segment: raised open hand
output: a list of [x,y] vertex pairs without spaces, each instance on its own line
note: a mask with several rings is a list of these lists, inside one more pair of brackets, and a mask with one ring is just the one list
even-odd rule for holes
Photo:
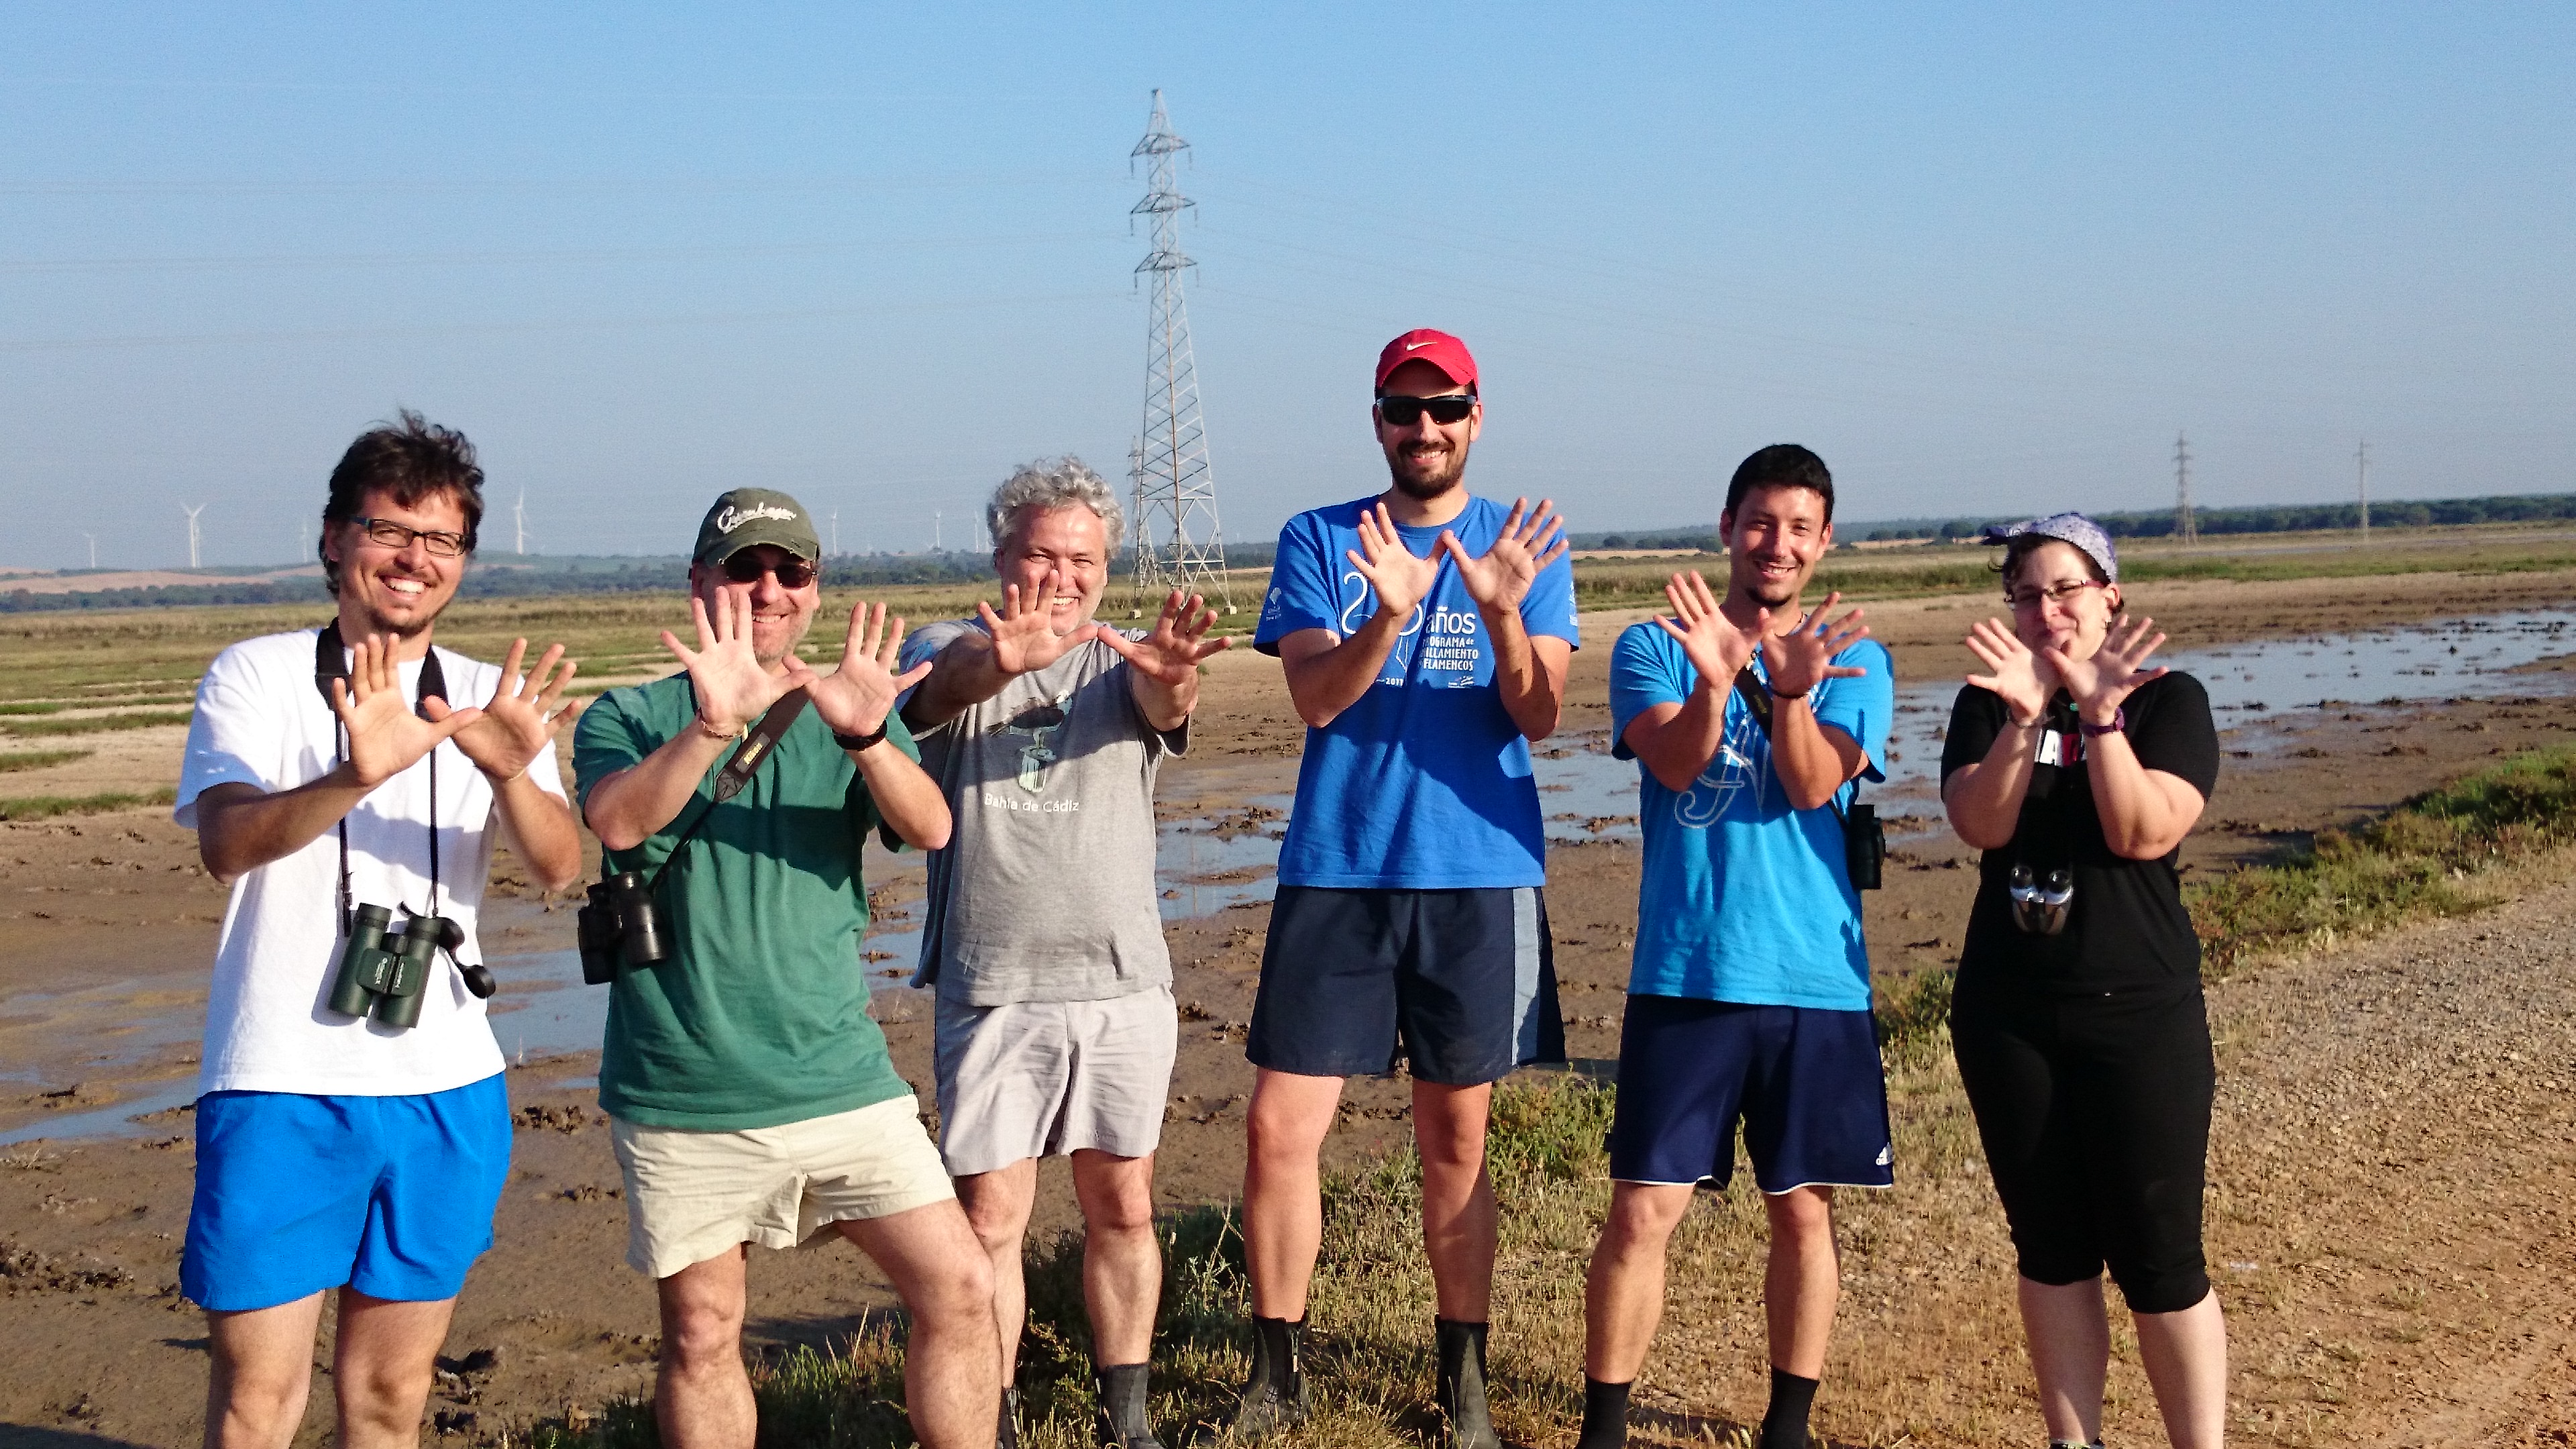
[[479,721],[484,711],[471,707],[454,710],[434,721],[420,717],[404,694],[391,639],[373,634],[352,644],[349,678],[332,680],[333,708],[347,734],[347,765],[357,784],[370,789],[409,768],[443,741]]
[[[481,717],[456,734],[456,747],[496,782],[506,782],[521,776],[561,728],[570,711],[558,709],[559,698],[578,668],[573,661],[563,659],[563,645],[549,645],[530,674],[519,673],[529,641],[516,638],[505,658],[493,698],[482,707]],[[450,712],[442,701],[429,701],[427,707],[432,720],[444,720]]]
[[674,633],[663,630],[660,641],[689,672],[703,725],[715,733],[737,733],[762,716],[770,705],[794,686],[769,672],[757,659],[753,640],[754,608],[749,587],[721,586],[716,592],[716,606],[711,612],[704,601],[692,596],[691,609],[698,644],[695,651],[683,645]]
[[1856,607],[1836,621],[1826,617],[1841,596],[1835,592],[1787,633],[1764,638],[1762,647],[1770,691],[1779,696],[1802,696],[1824,679],[1864,676],[1865,668],[1830,664],[1838,653],[1870,632],[1862,621],[1863,609]]
[[1141,641],[1130,641],[1121,630],[1101,629],[1099,637],[1139,672],[1166,686],[1178,686],[1192,680],[1199,663],[1230,646],[1228,637],[1205,638],[1217,615],[1212,608],[1203,608],[1203,599],[1195,594],[1185,597],[1177,587],[1168,595],[1154,629]]
[[1966,675],[1966,682],[1998,695],[2015,721],[2035,722],[2042,716],[2060,681],[2054,664],[2030,651],[2005,622],[1992,617],[1975,623],[1964,643],[1986,667],[1986,673]]
[[1768,626],[1768,610],[1761,611],[1751,628],[1740,628],[1723,615],[1704,578],[1693,570],[1672,575],[1664,590],[1673,610],[1672,616],[1656,616],[1655,622],[1679,643],[1704,682],[1721,691],[1731,688],[1735,676],[1750,662]]
[[1437,579],[1437,559],[1411,555],[1382,501],[1372,509],[1363,509],[1356,526],[1361,549],[1345,551],[1347,559],[1376,592],[1379,615],[1405,620],[1422,604]]
[[1499,535],[1481,558],[1469,555],[1454,533],[1444,529],[1437,542],[1455,560],[1462,581],[1481,611],[1498,612],[1517,609],[1540,571],[1564,555],[1570,546],[1563,534],[1561,517],[1552,512],[1552,500],[1542,499],[1534,511],[1523,497],[1517,500]]
[[2115,619],[2096,652],[2087,659],[2075,660],[2053,646],[2040,651],[2042,659],[2056,671],[2084,720],[2097,726],[2111,724],[2126,698],[2138,688],[2169,672],[2164,666],[2146,667],[2145,659],[2168,638],[2161,632],[2152,633],[2152,618]]
[[1018,675],[1045,668],[1103,631],[1097,623],[1087,621],[1067,633],[1056,633],[1051,620],[1052,604],[1065,582],[1061,568],[1049,570],[1034,599],[1024,599],[1019,584],[1005,585],[1003,609],[997,614],[989,603],[977,602],[978,614],[990,639],[994,666],[1006,675]]
[[882,727],[899,694],[930,674],[934,661],[927,659],[902,674],[895,673],[906,625],[900,616],[888,621],[886,604],[870,605],[861,600],[852,610],[840,664],[830,675],[818,675],[800,660],[789,658],[786,688],[806,688],[818,716],[838,734],[865,736]]

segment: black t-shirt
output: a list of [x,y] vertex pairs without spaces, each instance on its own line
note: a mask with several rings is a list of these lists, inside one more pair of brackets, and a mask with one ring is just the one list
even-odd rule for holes
[[[2129,860],[2113,854],[2104,837],[2084,762],[2069,766],[2035,765],[2012,844],[1985,852],[1961,961],[1962,986],[2015,986],[2060,996],[2197,990],[2199,958],[2197,937],[2180,898],[2176,851],[2156,860]],[[2125,701],[2125,734],[2143,767],[2175,775],[2208,797],[2219,773],[2220,750],[2205,688],[2189,674],[2171,673],[2141,687]],[[2068,922],[2057,936],[2029,935],[2016,927],[2008,892],[2008,875],[2016,860],[2027,864],[2035,878],[2071,865],[2075,886]],[[2002,700],[1990,691],[1969,684],[1955,702],[1943,750],[1942,777],[1983,760],[2009,720]],[[2080,739],[2072,707],[2063,691],[2051,702],[2050,727]]]

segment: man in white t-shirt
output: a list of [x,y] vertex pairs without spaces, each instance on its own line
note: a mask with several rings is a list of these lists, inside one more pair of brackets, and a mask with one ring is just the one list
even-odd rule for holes
[[[437,1355],[466,1271],[486,1247],[509,1160],[510,1129],[501,1055],[487,1022],[476,924],[498,826],[542,888],[563,889],[580,873],[580,842],[554,761],[559,698],[574,669],[556,645],[522,678],[523,639],[498,668],[431,645],[433,622],[454,596],[476,542],[483,476],[465,437],[408,412],[354,441],[331,475],[319,550],[338,613],[326,627],[247,640],[220,653],[200,683],[174,818],[198,831],[205,868],[233,886],[214,965],[197,1108],[197,1180],[182,1265],[181,1291],[208,1311],[212,1363],[206,1435],[210,1449],[276,1449],[303,1418],[323,1293],[340,1289],[333,1374],[343,1446],[414,1446]],[[350,950],[379,931],[384,954]]]

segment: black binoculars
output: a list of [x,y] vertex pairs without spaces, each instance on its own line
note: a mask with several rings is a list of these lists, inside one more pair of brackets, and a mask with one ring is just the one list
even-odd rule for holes
[[[464,944],[464,928],[450,918],[412,915],[400,931],[391,931],[391,909],[364,903],[353,910],[350,929],[328,1005],[333,1012],[352,1017],[370,1017],[392,1028],[410,1028],[420,1019],[422,992],[439,949],[452,953]],[[494,994],[493,978],[483,965],[457,963],[469,991],[480,999]]]
[[610,984],[624,967],[649,967],[667,958],[668,927],[648,882],[640,872],[620,872],[590,887],[587,902],[577,912],[577,932],[585,984]]
[[2016,927],[2026,934],[2053,935],[2061,933],[2069,915],[2074,888],[2071,870],[2062,867],[2051,871],[2043,878],[2035,879],[2028,865],[2017,863],[2010,868],[2008,887]]

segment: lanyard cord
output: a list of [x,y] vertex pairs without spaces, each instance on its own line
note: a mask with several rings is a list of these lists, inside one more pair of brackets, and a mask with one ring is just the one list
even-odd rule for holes
[[[331,680],[348,680],[346,650],[335,619],[320,630],[317,639],[316,684],[326,703],[331,703]],[[428,754],[429,817],[429,891],[425,915],[437,915],[440,880],[438,817],[437,747]],[[351,930],[354,908],[345,813],[335,824],[338,848],[337,901],[341,933],[345,938]],[[447,694],[441,666],[434,648],[424,656],[414,710],[419,713],[431,696],[446,702]],[[333,769],[344,758],[345,727],[333,710]]]

